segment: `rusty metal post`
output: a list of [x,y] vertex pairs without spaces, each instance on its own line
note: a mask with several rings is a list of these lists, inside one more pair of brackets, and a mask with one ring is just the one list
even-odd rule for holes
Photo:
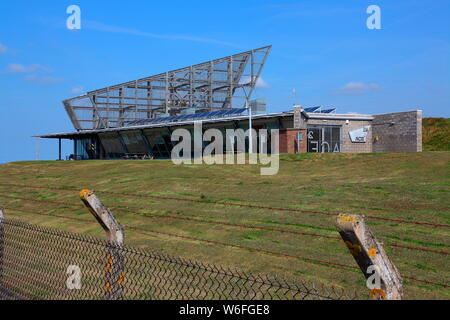
[[109,299],[120,299],[122,295],[124,278],[124,265],[121,250],[124,243],[124,234],[123,227],[120,225],[111,212],[100,200],[94,193],[89,190],[85,189],[80,192],[80,197],[82,201],[106,232],[108,240],[108,254],[105,267],[106,275],[106,285],[105,283],[106,297]]
[[366,278],[379,279],[379,287],[372,288],[370,292],[370,299],[402,300],[403,296],[403,288],[400,274],[396,267],[390,260],[385,252],[381,243],[377,241],[376,237],[366,224],[363,217],[356,215],[339,215],[336,220],[336,225],[343,240]]

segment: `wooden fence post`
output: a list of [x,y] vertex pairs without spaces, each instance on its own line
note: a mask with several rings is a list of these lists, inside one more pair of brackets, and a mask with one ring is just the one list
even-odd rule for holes
[[339,215],[336,219],[336,225],[343,240],[366,278],[379,279],[380,288],[372,288],[370,292],[370,299],[381,300],[379,299],[394,300],[401,300],[403,297],[403,289],[401,277],[399,272],[395,266],[390,260],[385,252],[381,243],[377,241],[376,237],[366,224],[363,217],[356,215]]
[[108,239],[108,255],[105,267],[106,275],[106,296],[110,299],[120,299],[122,295],[124,278],[124,264],[121,249],[124,243],[124,235],[123,228],[114,217],[110,210],[106,207],[94,193],[89,190],[85,189],[80,192],[81,200],[94,216],[106,232]]

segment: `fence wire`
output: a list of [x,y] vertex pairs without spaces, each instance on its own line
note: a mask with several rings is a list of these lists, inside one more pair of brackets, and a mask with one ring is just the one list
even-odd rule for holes
[[355,292],[349,294],[341,289],[320,286],[300,281],[292,281],[267,275],[245,273],[237,270],[175,257],[161,253],[125,246],[121,247],[92,237],[29,224],[11,219],[1,219],[0,224],[0,299],[102,300],[107,299],[160,300],[179,300],[183,299],[200,300],[265,300],[358,299]]

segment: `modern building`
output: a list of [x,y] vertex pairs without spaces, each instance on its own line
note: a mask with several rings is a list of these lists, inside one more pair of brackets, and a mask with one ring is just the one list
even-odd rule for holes
[[[193,131],[195,122],[201,121],[204,129],[215,128],[223,132],[227,129],[249,129],[250,109],[253,129],[268,129],[275,129],[279,130],[280,153],[329,152],[359,153],[366,152],[422,152],[422,114],[420,110],[379,115],[339,114],[332,108],[294,106],[289,112],[267,113],[265,99],[250,100],[271,47],[267,46],[231,56],[93,91],[81,96],[62,101],[75,128],[75,132],[42,135],[38,138],[59,139],[59,158],[61,159],[61,139],[71,139],[74,143],[74,150],[71,159],[128,159],[169,158],[175,142],[171,142],[171,133],[179,127]],[[248,140],[245,150],[227,149],[225,142],[223,153],[248,151]]]

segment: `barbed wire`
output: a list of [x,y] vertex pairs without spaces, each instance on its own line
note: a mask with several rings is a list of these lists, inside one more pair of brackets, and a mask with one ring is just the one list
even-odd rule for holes
[[[271,228],[231,223],[209,220],[195,218],[171,216],[165,215],[142,213],[136,212],[129,209],[113,207],[110,207],[117,213],[125,212],[146,217],[154,217],[198,222],[203,223],[208,223],[227,226],[261,230],[300,235],[321,238],[339,241],[342,240],[338,237],[323,235],[313,233],[301,232],[276,228]],[[386,242],[385,246],[395,247],[410,250],[426,252],[445,255],[450,255],[448,251],[435,250],[427,248],[403,245],[390,242]],[[49,200],[40,200],[29,198],[0,195],[0,197],[33,202],[45,202],[67,206],[71,206],[84,209],[84,206],[65,202]],[[138,210],[147,210],[149,209],[135,208]]]
[[[338,213],[325,212],[323,211],[313,210],[298,209],[292,208],[278,207],[257,205],[237,203],[226,201],[218,201],[172,197],[167,196],[145,195],[138,194],[122,193],[111,191],[99,190],[95,190],[96,192],[118,196],[122,196],[140,198],[145,198],[165,200],[183,201],[188,202],[210,204],[214,204],[226,206],[232,206],[271,210],[280,211],[285,211],[312,214],[318,214],[323,215],[334,216]],[[425,225],[423,226],[439,227],[450,228],[450,224],[441,224],[422,221],[413,221],[400,219],[381,217],[370,215],[365,215],[366,218],[377,220],[401,223],[406,224]],[[72,188],[65,188],[49,187],[25,185],[9,184],[0,183],[0,186],[43,189],[65,191],[79,191],[78,189]]]
[[[203,239],[195,237],[180,235],[166,232],[151,230],[126,224],[124,227],[144,234],[155,234],[195,241],[218,245],[248,250],[272,255],[285,257],[299,259],[309,262],[318,263],[328,266],[337,267],[344,270],[347,269],[359,270],[357,266],[352,266],[325,260],[299,256],[279,252],[257,248],[247,247],[247,246],[231,244],[212,240]],[[426,280],[424,280],[409,276],[403,276],[403,278],[414,281],[416,282],[444,287],[450,287],[449,285]],[[68,217],[50,214],[50,217],[51,216],[61,218],[63,219],[76,220],[80,222],[92,222],[92,220],[77,218],[66,218]],[[16,209],[11,209],[14,211],[33,214],[34,213]],[[49,215],[49,214],[37,213],[36,214],[42,215]]]
[[[192,299],[239,300],[318,299],[357,299],[357,294],[340,288],[317,285],[306,281],[294,280],[263,274],[254,274],[221,266],[175,257],[155,251],[143,250],[128,246],[119,246],[91,237],[45,227],[41,227],[12,219],[1,219],[0,224],[0,248],[2,248],[0,282],[0,299],[128,299],[179,300]],[[74,266],[79,270],[80,287],[71,288],[69,268]],[[117,268],[118,260],[124,262]]]

